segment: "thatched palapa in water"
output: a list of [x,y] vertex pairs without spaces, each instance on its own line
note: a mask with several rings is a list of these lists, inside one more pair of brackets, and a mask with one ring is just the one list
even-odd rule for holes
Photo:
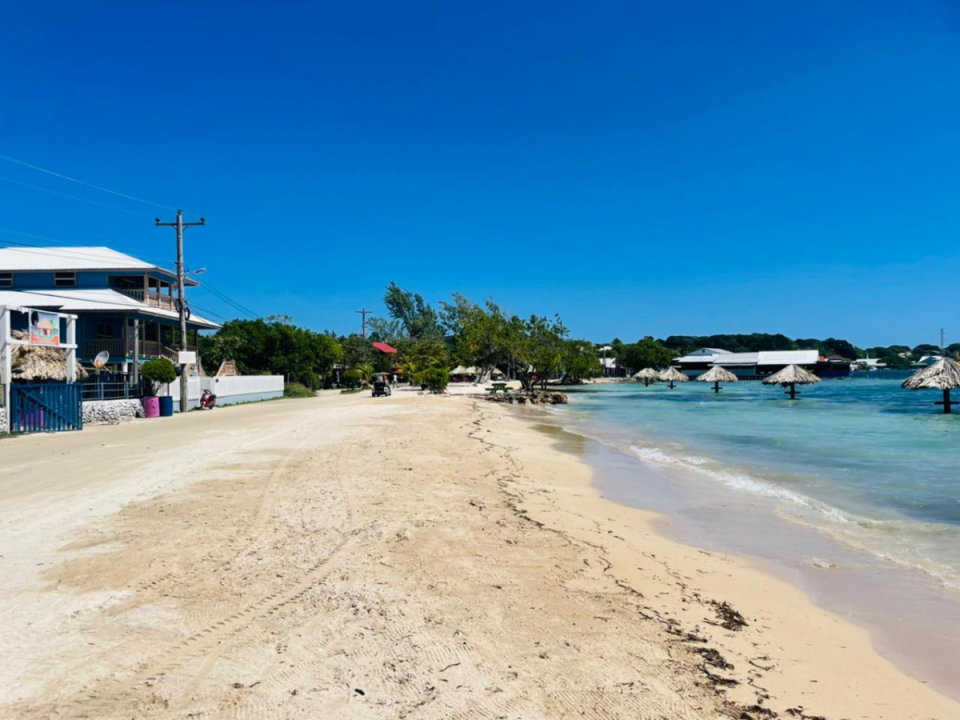
[[958,402],[950,400],[950,390],[960,386],[960,363],[950,358],[941,358],[931,366],[921,369],[902,383],[902,387],[915,390],[920,389],[938,389],[943,391],[943,400],[934,404],[943,405],[944,413],[948,414],[952,412],[951,407]]
[[712,368],[695,379],[699,382],[709,382],[714,384],[714,392],[719,394],[720,386],[720,382],[735,383],[739,380],[733,373],[715,364]]
[[646,386],[648,386],[659,379],[659,373],[652,368],[644,368],[632,376],[635,380],[643,382]]
[[669,383],[669,388],[673,390],[675,382],[687,382],[689,377],[672,366],[659,373],[658,377],[660,380]]
[[779,385],[789,388],[788,393],[791,399],[796,399],[796,395],[799,394],[796,390],[796,385],[815,384],[821,382],[820,378],[814,374],[796,365],[790,365],[762,380],[763,384],[774,385]]

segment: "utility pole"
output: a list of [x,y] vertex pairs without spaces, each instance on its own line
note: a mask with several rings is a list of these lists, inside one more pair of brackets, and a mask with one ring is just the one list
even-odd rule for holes
[[[183,230],[190,226],[205,226],[205,219],[201,218],[199,222],[189,223],[183,222],[183,211],[178,209],[176,222],[163,223],[158,217],[155,221],[157,227],[166,226],[176,228],[177,240],[177,259],[176,266],[178,285],[178,294],[177,307],[179,315],[180,329],[180,351],[187,351],[187,318],[188,310],[185,298],[185,272],[183,248]],[[189,363],[181,366],[180,385],[180,413],[187,412],[189,408],[188,390],[189,386]]]
[[369,311],[364,308],[355,312],[362,315],[362,337],[365,341],[366,337],[366,317],[368,314],[372,314],[372,311]]

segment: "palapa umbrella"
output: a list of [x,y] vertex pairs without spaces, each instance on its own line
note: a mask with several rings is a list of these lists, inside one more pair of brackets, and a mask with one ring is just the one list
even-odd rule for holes
[[714,365],[711,369],[696,378],[697,382],[710,382],[714,383],[714,392],[718,395],[720,388],[720,382],[733,383],[737,382],[738,378],[734,374],[718,365]]
[[950,358],[942,358],[929,367],[921,369],[902,383],[902,387],[910,389],[938,389],[943,391],[943,401],[936,401],[937,406],[942,404],[944,413],[949,415],[952,411],[950,407],[958,401],[950,401],[950,389],[960,387],[960,363]]
[[[33,345],[15,345],[12,350],[12,379],[24,381],[40,381],[44,380],[67,381],[67,364],[66,353],[57,347]],[[79,380],[88,376],[87,372],[77,361],[76,366],[76,376]],[[26,333],[19,331],[13,331],[13,336],[18,339],[26,339]]]
[[673,390],[676,382],[687,382],[690,378],[678,370],[674,367],[671,366],[658,374],[658,378],[662,381],[669,383],[669,388]]
[[644,383],[645,386],[648,386],[659,379],[659,373],[652,368],[644,368],[635,374],[633,378]]
[[791,364],[776,373],[762,380],[763,384],[774,385],[780,385],[784,387],[789,387],[788,393],[791,400],[796,399],[796,395],[799,394],[796,390],[796,385],[815,384],[821,382],[820,378],[814,374],[796,365]]

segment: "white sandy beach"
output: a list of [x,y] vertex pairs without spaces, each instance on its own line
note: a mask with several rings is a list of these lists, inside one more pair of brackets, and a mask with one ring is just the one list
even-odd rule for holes
[[408,392],[375,401],[366,393],[220,409],[177,418],[89,428],[82,433],[0,440],[0,564],[4,579],[0,600],[0,715],[21,718],[568,718],[957,718],[960,705],[904,674],[875,651],[867,632],[816,606],[796,588],[743,560],[668,541],[654,529],[655,515],[608,502],[594,488],[591,470],[505,408],[466,397],[430,397]]

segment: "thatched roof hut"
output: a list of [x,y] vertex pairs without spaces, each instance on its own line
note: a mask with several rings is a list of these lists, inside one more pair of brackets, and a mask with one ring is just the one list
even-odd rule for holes
[[789,388],[788,393],[791,399],[796,399],[797,392],[796,385],[815,384],[821,382],[820,378],[814,374],[796,365],[790,365],[762,380],[763,384],[774,385],[779,385]]
[[687,382],[689,377],[674,367],[670,366],[658,374],[658,378],[662,381],[669,383],[669,388],[673,390],[675,382]]
[[645,368],[632,375],[634,379],[645,384],[646,387],[653,382],[659,380],[659,373],[652,368]]
[[948,414],[952,412],[950,407],[957,402],[950,400],[950,390],[960,386],[960,362],[946,357],[940,359],[932,365],[921,369],[908,378],[902,383],[902,387],[915,390],[920,389],[937,389],[943,391],[943,400],[934,404],[942,404],[944,408],[944,413]]
[[[55,347],[34,345],[19,345],[12,348],[12,376],[13,380],[34,381],[52,380],[57,381],[67,381],[67,356],[65,351]],[[86,371],[77,361],[76,366],[76,375],[79,380],[88,376]],[[18,339],[26,339],[26,333],[16,331],[12,334]]]
[[711,369],[696,378],[696,382],[709,382],[714,384],[714,392],[719,394],[720,386],[720,382],[735,383],[739,380],[734,374],[720,366],[714,365]]

